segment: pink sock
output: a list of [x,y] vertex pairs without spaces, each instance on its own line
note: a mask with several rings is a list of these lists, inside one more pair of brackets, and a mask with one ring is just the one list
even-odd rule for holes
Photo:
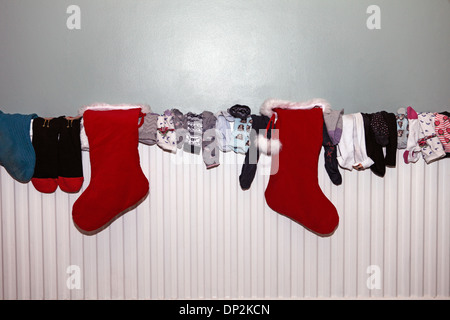
[[449,153],[450,151],[450,118],[447,116],[442,114],[436,113],[435,114],[435,130],[436,134],[438,137],[444,148],[445,152]]
[[403,155],[404,161],[407,165],[411,162],[417,162],[418,158],[418,151],[421,149],[417,147],[418,138],[420,131],[420,126],[418,120],[418,115],[416,111],[411,107],[407,107],[407,115],[409,123],[409,133],[406,150]]

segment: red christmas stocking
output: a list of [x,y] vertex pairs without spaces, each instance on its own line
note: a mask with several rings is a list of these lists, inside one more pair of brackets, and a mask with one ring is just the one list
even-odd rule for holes
[[[318,161],[323,139],[323,112],[321,108],[329,108],[328,102],[317,99],[302,103],[295,103],[268,99],[261,109],[261,113],[270,117],[276,122],[279,138],[275,152],[272,152],[272,166],[278,166],[278,168],[272,167],[272,172],[276,172],[270,178],[265,194],[266,201],[269,207],[275,211],[292,219],[311,231],[321,236],[331,235],[337,227],[339,218],[336,208],[323,193],[318,183]],[[262,151],[267,153],[267,149]]]
[[74,204],[72,214],[75,225],[84,233],[91,234],[98,232],[110,225],[114,220],[134,207],[146,197],[149,190],[149,183],[141,169],[138,150],[138,128],[139,118],[142,114],[140,107],[126,110],[107,110],[103,111],[91,110],[83,111],[84,127],[89,143],[91,170],[91,179],[88,187],[80,196]]

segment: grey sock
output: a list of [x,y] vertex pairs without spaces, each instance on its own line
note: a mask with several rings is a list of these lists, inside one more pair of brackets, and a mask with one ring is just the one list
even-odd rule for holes
[[324,112],[323,117],[324,115],[324,120],[328,133],[328,135],[333,145],[335,145],[339,144],[342,133],[342,129],[343,125],[342,116],[344,113],[344,109],[343,109],[339,111],[337,110],[331,110]]

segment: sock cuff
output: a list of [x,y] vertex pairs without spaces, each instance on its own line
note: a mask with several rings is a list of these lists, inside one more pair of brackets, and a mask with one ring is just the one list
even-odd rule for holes
[[407,110],[407,115],[408,119],[418,119],[418,115],[417,113],[412,107],[408,107]]

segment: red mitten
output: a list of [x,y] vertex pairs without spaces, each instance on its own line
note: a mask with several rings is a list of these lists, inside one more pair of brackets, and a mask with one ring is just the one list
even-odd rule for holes
[[310,103],[300,104],[289,103],[274,104],[270,110],[264,109],[260,112],[268,116],[277,115],[276,127],[278,131],[280,148],[278,154],[272,153],[272,166],[278,166],[278,168],[272,168],[272,172],[276,172],[270,178],[265,194],[266,201],[269,207],[275,211],[292,219],[318,235],[324,236],[332,234],[339,224],[339,217],[336,209],[322,191],[318,183],[318,160],[322,145],[323,133],[323,112],[321,108],[313,108],[320,100],[314,100]]
[[75,225],[84,233],[91,234],[102,230],[108,226],[118,217],[127,212],[138,204],[147,196],[149,189],[149,183],[140,166],[138,147],[138,129],[139,117],[142,116],[140,107],[126,110],[88,110],[83,113],[85,131],[89,141],[91,172],[91,179],[89,185],[74,204],[72,214]]

